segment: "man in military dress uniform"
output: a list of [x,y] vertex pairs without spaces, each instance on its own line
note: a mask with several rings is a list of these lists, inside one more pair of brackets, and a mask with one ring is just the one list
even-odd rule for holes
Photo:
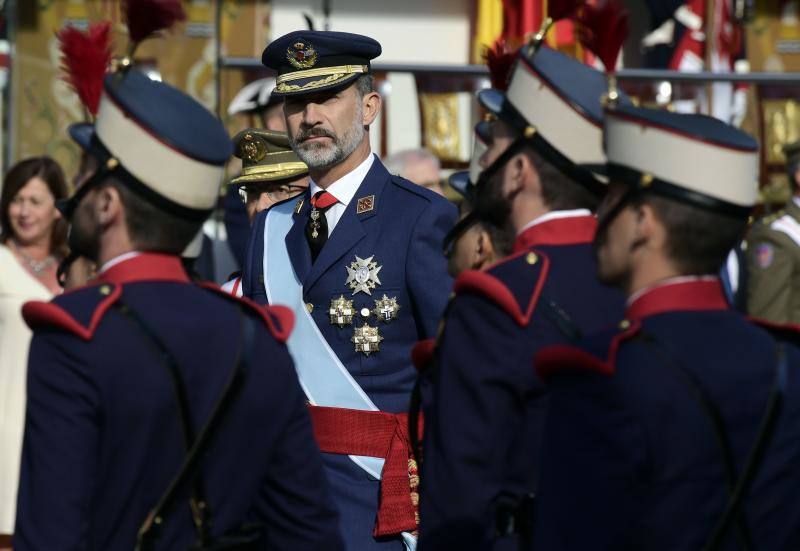
[[[238,133],[233,139],[234,155],[242,161],[242,173],[230,181],[229,185],[237,189],[239,198],[245,206],[250,227],[257,213],[265,210],[276,203],[290,199],[305,191],[309,185],[308,168],[292,150],[286,132],[249,128]],[[221,287],[237,296],[242,296],[241,279],[241,272],[237,272]]]
[[423,444],[420,549],[515,549],[530,537],[530,495],[535,491],[546,402],[545,389],[530,367],[534,353],[544,345],[567,342],[583,332],[596,330],[619,321],[624,306],[621,294],[596,282],[591,247],[596,225],[592,212],[605,188],[584,165],[603,163],[601,97],[606,85],[602,74],[569,57],[545,47],[534,53],[523,47],[506,93],[488,89],[478,99],[495,115],[490,146],[483,158],[485,167],[477,187],[475,209],[481,219],[512,230],[516,236],[513,254],[484,272],[464,271],[455,282],[456,296],[448,308],[443,333],[436,344],[419,345],[417,359],[428,364],[423,375],[426,427]]
[[315,433],[324,457],[348,550],[397,549],[414,544],[417,467],[410,460],[406,414],[416,373],[409,356],[415,341],[434,335],[452,286],[442,251],[443,237],[455,221],[456,208],[440,196],[388,172],[370,150],[369,127],[379,113],[382,98],[374,91],[369,62],[380,54],[381,46],[371,38],[346,33],[297,31],[273,41],[263,52],[263,63],[277,72],[275,93],[284,96],[287,124],[294,151],[310,167],[311,189],[298,199],[279,204],[257,217],[243,282],[245,294],[259,303],[286,304],[296,313],[296,328],[288,344],[312,411]]
[[758,145],[750,136],[713,118],[620,106],[605,113],[605,140],[611,189],[599,213],[597,248],[599,277],[623,289],[628,297],[626,319],[614,330],[590,336],[577,345],[548,348],[538,353],[535,366],[550,388],[550,405],[545,432],[536,515],[536,550],[729,550],[748,549],[791,550],[800,548],[800,469],[800,356],[797,330],[774,327],[775,337],[728,307],[717,274],[731,247],[737,242],[757,197]]
[[747,238],[747,310],[750,315],[780,323],[789,323],[800,324],[800,141],[784,146],[787,161],[786,166],[792,196],[784,209],[773,215],[768,216],[755,223],[752,227]]
[[70,247],[100,265],[97,282],[46,302],[27,303],[22,314],[34,331],[29,363],[28,402],[14,549],[23,550],[89,549],[104,550],[133,549],[139,529],[167,489],[223,392],[237,366],[239,388],[201,458],[201,472],[163,514],[147,520],[160,530],[153,549],[186,549],[197,539],[207,543],[250,523],[260,527],[262,544],[273,549],[340,549],[337,513],[330,503],[328,487],[305,402],[285,342],[292,328],[292,314],[281,307],[262,309],[228,295],[215,286],[192,285],[181,265],[180,254],[217,203],[220,180],[231,149],[227,134],[218,120],[187,95],[131,69],[107,76],[96,123],[73,126],[70,133],[83,148],[85,177],[73,197],[61,209],[71,222]]

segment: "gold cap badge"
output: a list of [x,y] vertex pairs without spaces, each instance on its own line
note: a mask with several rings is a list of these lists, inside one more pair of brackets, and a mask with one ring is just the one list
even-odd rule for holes
[[314,47],[310,42],[302,41],[297,41],[287,49],[287,59],[292,66],[298,69],[307,69],[312,68],[316,64],[318,55]]

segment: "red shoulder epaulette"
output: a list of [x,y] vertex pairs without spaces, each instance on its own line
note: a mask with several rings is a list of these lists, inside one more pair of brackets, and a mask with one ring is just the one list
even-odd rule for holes
[[29,327],[33,330],[46,327],[57,328],[73,334],[87,341],[91,339],[104,315],[119,297],[121,293],[121,286],[107,283],[98,284],[86,286],[65,293],[56,299],[60,303],[69,302],[73,299],[78,299],[83,316],[78,313],[71,313],[55,302],[30,301],[24,304],[22,310],[23,317]]
[[245,297],[237,297],[225,291],[220,287],[214,283],[208,282],[201,282],[200,286],[216,293],[228,299],[244,305],[258,314],[264,321],[271,334],[278,340],[283,343],[287,341],[290,335],[294,325],[294,314],[290,308],[278,305],[267,305],[261,306]]
[[[547,277],[550,262],[547,256],[539,251],[526,250],[509,257],[492,266],[488,271],[469,270],[462,273],[455,281],[454,290],[456,294],[471,292],[483,295],[498,305],[521,326],[525,326],[529,323]],[[506,274],[520,275],[520,270],[524,270],[518,284],[513,291],[505,279]]]
[[[621,343],[637,334],[641,327],[641,323],[637,321],[620,327],[618,332],[608,332],[608,344],[602,347],[602,355],[590,352],[581,347],[568,345],[558,345],[543,348],[536,353],[534,360],[534,367],[537,373],[543,380],[557,373],[567,371],[588,371],[600,373],[606,375],[611,375],[615,372],[616,356]],[[599,349],[595,346],[595,350]]]

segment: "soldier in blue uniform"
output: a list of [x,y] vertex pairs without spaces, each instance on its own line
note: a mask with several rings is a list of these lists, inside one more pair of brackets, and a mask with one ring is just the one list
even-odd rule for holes
[[275,93],[283,96],[290,140],[299,158],[308,165],[312,182],[307,193],[263,212],[256,219],[243,280],[244,294],[259,303],[285,304],[295,312],[297,323],[288,345],[311,407],[313,423],[338,508],[348,550],[397,549],[415,545],[417,472],[410,458],[406,414],[416,373],[409,355],[414,342],[434,335],[452,287],[442,249],[444,237],[456,219],[456,208],[440,196],[390,173],[370,151],[369,128],[379,113],[382,98],[374,91],[369,62],[380,54],[381,46],[371,38],[347,33],[298,31],[277,39],[264,50],[262,62],[277,72]]
[[[85,151],[81,184],[62,211],[71,222],[70,247],[100,265],[97,281],[45,303],[27,303],[22,313],[34,332],[29,361],[28,402],[14,548],[22,551],[66,549],[119,550],[134,548],[140,527],[152,527],[140,549],[185,549],[197,541],[207,546],[225,536],[260,540],[259,549],[339,549],[338,516],[333,506],[305,402],[285,344],[293,324],[291,313],[279,307],[264,309],[231,296],[216,287],[191,284],[178,256],[216,205],[221,177],[232,146],[219,121],[190,97],[133,69],[107,76],[96,123],[73,126],[70,133]],[[156,508],[194,444],[201,447],[200,434],[230,381],[236,388],[200,456],[199,473],[180,485],[170,508]]]
[[797,328],[766,327],[748,320],[728,306],[717,274],[730,249],[740,238],[757,197],[758,153],[755,139],[711,117],[616,106],[605,114],[605,140],[611,188],[599,215],[597,249],[599,278],[624,290],[628,297],[626,318],[616,330],[590,336],[575,346],[552,347],[538,353],[535,365],[550,389],[550,409],[546,425],[536,515],[536,550],[736,550],[743,549],[800,550],[800,358]]
[[592,213],[606,187],[585,166],[602,163],[602,111],[599,99],[606,84],[602,74],[573,59],[545,47],[532,54],[526,46],[520,54],[506,94],[493,90],[481,92],[479,99],[497,118],[492,124],[492,139],[483,161],[485,168],[475,191],[475,211],[482,220],[515,232],[514,253],[485,272],[464,271],[455,282],[455,297],[448,309],[442,334],[436,343],[420,344],[416,358],[424,365],[423,399],[426,424],[423,446],[420,549],[516,549],[530,541],[531,496],[535,491],[546,402],[545,387],[530,368],[534,353],[545,345],[568,342],[582,333],[618,323],[623,311],[623,295],[597,282],[591,246],[597,224]]

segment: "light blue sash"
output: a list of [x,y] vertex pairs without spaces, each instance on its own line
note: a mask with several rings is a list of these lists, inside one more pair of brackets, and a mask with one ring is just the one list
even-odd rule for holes
[[[285,238],[293,224],[294,201],[287,201],[270,209],[266,218],[264,230],[264,284],[269,304],[281,304],[291,308],[296,318],[295,326],[287,344],[294,361],[301,385],[310,403],[314,405],[374,411],[378,409],[341,362],[323,336],[305,307],[302,286],[293,269],[285,243]],[[357,465],[376,478],[380,478],[384,462],[382,458],[358,456],[349,456]]]

